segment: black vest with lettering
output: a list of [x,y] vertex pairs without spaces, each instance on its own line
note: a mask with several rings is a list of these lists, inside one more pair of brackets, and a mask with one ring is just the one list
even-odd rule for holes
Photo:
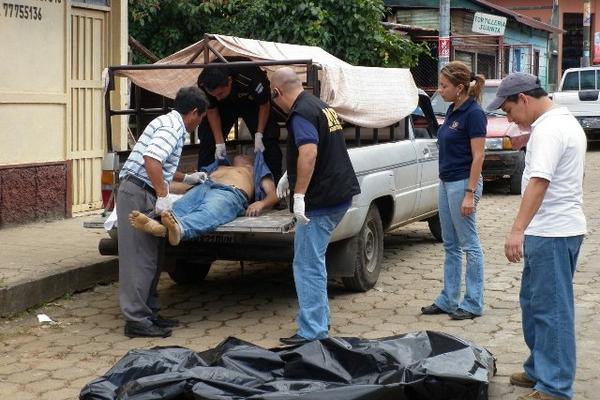
[[[295,188],[297,173],[298,148],[295,143],[295,137],[291,121],[294,114],[302,116],[317,128],[319,139],[317,156],[314,171],[305,196],[306,211],[338,205],[348,200],[353,196],[360,193],[360,187],[348,154],[340,122],[334,110],[321,100],[309,93],[304,92],[299,95],[291,109],[287,123],[288,134],[287,139],[287,171],[290,188]],[[294,206],[290,204],[290,211]]]

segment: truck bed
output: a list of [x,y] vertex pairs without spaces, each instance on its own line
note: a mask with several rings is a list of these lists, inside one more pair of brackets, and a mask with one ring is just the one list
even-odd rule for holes
[[[234,233],[238,232],[251,233],[291,233],[294,229],[295,223],[292,214],[286,209],[281,210],[268,210],[265,214],[258,217],[247,217],[245,216],[239,217],[232,221],[217,228],[215,232],[226,233]],[[103,224],[107,217],[97,217],[83,222],[84,228],[100,229],[104,229]]]
[[258,217],[239,217],[232,221],[217,228],[216,232],[233,232],[262,233],[288,233],[293,231],[295,223],[293,219],[293,215],[286,209],[281,210],[271,210]]

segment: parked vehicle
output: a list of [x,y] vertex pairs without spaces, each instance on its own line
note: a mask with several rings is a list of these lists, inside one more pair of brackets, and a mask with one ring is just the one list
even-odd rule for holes
[[[407,110],[418,109],[419,113],[411,116],[409,112],[397,122],[386,128],[363,128],[345,122],[344,131],[350,157],[361,187],[361,193],[353,198],[352,205],[333,234],[327,253],[328,276],[341,278],[346,288],[358,291],[366,291],[374,286],[380,273],[383,256],[384,233],[415,221],[427,221],[434,237],[441,242],[441,229],[437,213],[438,167],[438,151],[436,142],[437,124],[429,98],[420,90],[418,96],[407,98],[408,94],[399,94],[399,101],[408,101]],[[197,282],[206,276],[215,260],[291,261],[293,257],[293,242],[294,222],[289,210],[271,210],[260,217],[241,217],[218,228],[216,232],[174,247],[167,245],[165,249],[166,269],[177,283]],[[108,76],[112,79],[117,71],[132,71],[149,70],[155,78],[178,68],[202,68],[207,64],[163,65],[110,67]],[[109,104],[106,108],[109,123],[112,116],[125,114],[139,117],[149,112],[158,113],[162,109],[141,107],[139,102],[133,110],[116,110]],[[303,66],[307,68],[306,88],[317,93],[323,82],[316,79],[320,67],[309,61]],[[112,166],[112,177],[118,177],[118,170],[128,156],[128,151],[108,153],[106,165]],[[101,240],[99,247],[101,254],[113,255],[117,253],[118,234],[112,231],[110,237]],[[198,143],[184,146],[180,167],[195,166]],[[227,142],[229,146],[242,150],[253,145],[250,136],[245,137],[242,130],[235,128],[235,138]],[[299,68],[297,61],[265,62],[240,61],[240,65],[268,66],[291,64]],[[414,95],[417,91],[410,74],[402,74],[407,90],[412,86]],[[286,131],[282,124],[281,145],[285,144]],[[225,63],[212,63],[212,67],[223,67]],[[285,52],[285,45],[277,50]],[[110,103],[110,92],[105,98]]]
[[575,68],[567,69],[563,74],[558,90],[551,95],[555,103],[559,105],[566,106],[572,114],[576,117],[586,134],[588,141],[600,141],[600,66],[591,66],[593,67]]
[[[529,131],[521,131],[516,124],[510,123],[502,109],[486,112],[488,121],[485,148],[485,158],[482,171],[483,178],[488,181],[501,179],[507,181],[510,194],[521,194],[521,181],[525,163],[525,153],[529,135]],[[495,97],[500,81],[501,80],[489,79],[485,81],[485,85],[482,95],[482,106],[484,110]],[[450,102],[444,102],[439,94],[435,93],[432,98],[432,106],[439,123],[443,123]]]

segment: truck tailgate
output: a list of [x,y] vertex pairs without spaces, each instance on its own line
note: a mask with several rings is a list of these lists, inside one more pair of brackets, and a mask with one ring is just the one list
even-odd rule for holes
[[286,209],[281,210],[272,210],[258,217],[239,217],[232,221],[217,228],[216,232],[236,232],[275,233],[288,233],[292,231],[295,225],[292,214]]
[[[292,214],[286,209],[281,210],[271,210],[258,217],[239,217],[232,221],[217,228],[215,232],[230,233],[236,232],[259,233],[289,233],[293,231],[295,223]],[[99,216],[83,222],[84,228],[100,229],[104,229],[103,224],[107,217]]]

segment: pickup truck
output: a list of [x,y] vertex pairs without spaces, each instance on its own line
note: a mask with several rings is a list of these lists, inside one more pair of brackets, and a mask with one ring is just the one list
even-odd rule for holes
[[[401,117],[398,122],[384,128],[364,128],[345,123],[344,131],[351,159],[361,187],[361,193],[353,198],[351,207],[333,234],[327,253],[327,268],[330,277],[340,277],[345,287],[355,291],[365,291],[373,287],[377,281],[383,263],[384,233],[415,221],[427,221],[434,237],[441,242],[441,229],[437,213],[438,167],[437,124],[428,95],[418,90],[418,103],[410,106],[418,112]],[[175,247],[165,244],[164,268],[177,283],[191,283],[204,279],[215,260],[253,261],[291,261],[293,257],[294,220],[287,209],[269,211],[260,217],[241,217],[196,240],[185,242]],[[162,113],[160,108],[142,107],[139,96],[133,109],[115,110],[110,105],[110,91],[114,86],[115,73],[126,70],[137,71],[143,69],[157,73],[178,68],[186,69],[197,68],[197,73],[206,63],[178,65],[121,66],[109,68],[109,91],[105,97],[108,127],[113,116],[126,115],[136,118]],[[113,179],[113,201],[118,183],[118,172],[130,151],[109,151],[105,158],[105,165]],[[241,128],[236,128],[232,137],[227,140],[227,148],[240,150],[253,145],[250,136]],[[318,71],[320,67],[309,60],[305,65],[307,70],[305,88],[317,94],[320,86]],[[199,144],[195,144],[193,139],[183,148],[180,170],[193,169]],[[113,229],[107,238],[101,239],[99,246],[100,254],[116,256],[118,233]],[[298,62],[238,61],[246,65],[268,66],[298,64]],[[281,145],[285,145],[286,130],[281,123]],[[225,61],[210,65],[216,67],[225,65]],[[110,181],[104,178],[105,188],[110,187]],[[139,95],[141,91],[133,89]]]
[[586,134],[588,141],[600,141],[600,66],[591,66],[593,67],[571,68],[566,70],[563,75],[557,91],[550,96],[557,105],[566,106],[572,114],[576,117]]

